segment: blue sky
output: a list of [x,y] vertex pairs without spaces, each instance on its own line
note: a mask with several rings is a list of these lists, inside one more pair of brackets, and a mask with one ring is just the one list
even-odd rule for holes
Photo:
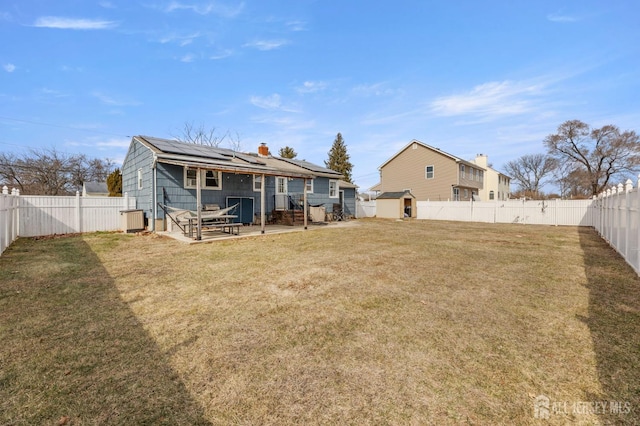
[[378,166],[414,138],[469,160],[479,153],[487,154],[496,169],[521,155],[543,151],[542,140],[566,120],[579,119],[595,126],[614,124],[624,129],[640,131],[640,4],[636,1],[517,1],[327,1],[87,0],[3,0],[0,9],[0,151],[21,154],[32,148],[54,148],[62,152],[123,161],[131,135],[179,136],[186,122],[239,134],[243,151],[255,151],[265,141],[273,152],[286,145],[293,147],[302,159],[322,164],[338,131],[342,133],[354,166],[353,177],[363,191],[378,181]]

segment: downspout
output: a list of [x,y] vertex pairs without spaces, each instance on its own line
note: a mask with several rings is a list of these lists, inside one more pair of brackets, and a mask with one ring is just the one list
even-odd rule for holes
[[152,217],[151,231],[154,232],[156,231],[157,209],[157,157],[154,153],[154,157],[152,167],[152,213],[153,219]]

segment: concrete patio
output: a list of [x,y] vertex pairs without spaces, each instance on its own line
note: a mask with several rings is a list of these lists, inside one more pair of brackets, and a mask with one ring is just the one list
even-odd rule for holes
[[201,240],[197,240],[179,231],[174,232],[166,231],[160,231],[156,234],[166,236],[185,243],[190,244],[206,243],[215,241],[226,240],[250,237],[257,237],[265,235],[270,235],[295,232],[300,232],[351,227],[360,225],[357,220],[342,221],[319,223],[309,223],[306,231],[303,225],[285,226],[287,225],[269,225],[265,226],[265,233],[262,235],[260,226],[254,225],[243,226],[239,228],[239,235],[235,235],[223,232],[219,230],[209,230],[203,229],[201,232]]

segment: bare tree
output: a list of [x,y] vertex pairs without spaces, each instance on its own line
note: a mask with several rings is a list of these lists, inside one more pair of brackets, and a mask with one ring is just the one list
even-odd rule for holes
[[242,151],[242,145],[240,136],[238,132],[236,131],[230,132],[232,131],[227,131],[226,136],[228,140],[228,145],[231,150],[238,152]]
[[20,157],[12,154],[0,154],[0,182],[4,185],[17,187],[23,194],[46,195],[69,195],[81,190],[83,182],[94,181],[104,182],[115,164],[110,160],[89,159],[84,155],[70,155],[58,152],[54,149],[44,150],[37,150],[33,149]]
[[532,197],[537,198],[541,196],[541,190],[543,186],[547,184],[552,173],[556,167],[556,163],[554,159],[544,154],[526,154],[517,159],[507,162],[504,167],[506,174],[510,176],[518,186],[519,190]]
[[621,180],[640,169],[640,139],[634,131],[627,131],[621,132],[617,126],[609,125],[593,129],[587,124],[578,120],[569,120],[560,125],[556,133],[547,136],[544,141],[550,155],[554,157],[557,161],[571,166],[572,177],[581,179],[580,185],[587,188],[590,195],[596,195],[605,190],[617,177]]
[[207,129],[203,124],[197,126],[192,122],[185,122],[180,135],[171,135],[176,139],[182,142],[204,145],[215,147],[219,147],[222,142],[227,138],[229,132],[226,132],[220,136],[216,133],[217,129],[213,127]]

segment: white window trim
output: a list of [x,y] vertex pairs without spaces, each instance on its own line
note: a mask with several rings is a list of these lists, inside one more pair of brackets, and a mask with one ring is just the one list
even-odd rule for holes
[[[310,194],[313,194],[314,192],[314,179],[306,179],[305,186],[306,192]],[[310,188],[307,189],[307,185],[310,185]]]
[[143,188],[143,173],[142,169],[138,169],[137,174],[137,184],[138,190],[142,190]]
[[[262,182],[262,175],[253,175],[253,191],[256,192],[261,192]],[[261,186],[257,188],[256,185],[258,182],[260,185]]]
[[[425,167],[425,179],[434,179],[435,177],[435,166],[433,165],[428,165],[426,166]],[[428,176],[428,168],[431,167],[431,177]]]
[[[288,194],[288,178],[280,176],[277,176],[275,180],[275,187],[276,194]],[[284,192],[280,191],[279,190],[279,180],[282,179],[284,183]]]
[[[222,173],[219,171],[215,171],[202,169],[200,178],[201,180],[201,189],[206,190],[222,190]],[[206,172],[210,171],[218,174],[218,186],[206,186]],[[191,185],[188,184],[187,175],[187,170],[198,170],[193,168],[183,167],[183,184],[185,189],[196,189],[196,184],[195,182]]]
[[[339,198],[339,191],[338,180],[329,180],[329,198]],[[335,185],[334,192],[333,196],[332,193],[332,187],[331,189],[332,183]]]

